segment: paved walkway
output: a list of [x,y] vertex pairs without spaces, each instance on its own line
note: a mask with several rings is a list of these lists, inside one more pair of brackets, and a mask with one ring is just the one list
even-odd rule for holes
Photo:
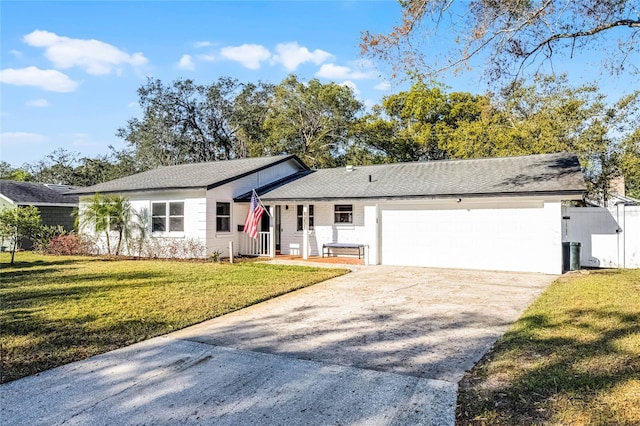
[[173,424],[365,424],[369,425],[408,424],[444,425],[454,423],[457,382],[531,302],[555,277],[544,275],[356,265],[352,273],[171,334],[0,386],[0,421],[4,424]]

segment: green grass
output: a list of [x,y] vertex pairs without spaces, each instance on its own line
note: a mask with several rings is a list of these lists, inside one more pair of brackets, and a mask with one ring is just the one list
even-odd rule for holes
[[16,257],[17,263],[13,266],[8,265],[9,257],[7,253],[0,254],[0,382],[9,381],[179,329],[342,274],[346,270],[272,265],[250,262],[231,264],[149,260],[117,260],[104,258],[44,256],[21,251]]
[[495,346],[461,382],[456,416],[458,425],[530,425],[534,424],[555,425],[640,425],[640,270],[604,270],[572,274],[559,279],[533,304]]

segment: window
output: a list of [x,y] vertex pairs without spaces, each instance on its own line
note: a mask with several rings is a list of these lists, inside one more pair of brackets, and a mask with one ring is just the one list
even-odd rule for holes
[[159,202],[157,203],[152,203],[152,232],[184,232],[184,202]]
[[230,202],[216,202],[216,232],[231,232],[230,207]]
[[152,232],[166,232],[166,203],[152,203]]
[[[297,208],[297,231],[302,231],[303,229],[303,205],[298,205]],[[309,205],[309,229],[312,230],[314,229],[314,207],[313,205]]]
[[184,202],[169,202],[169,232],[184,232]]
[[334,223],[353,223],[353,205],[334,205]]

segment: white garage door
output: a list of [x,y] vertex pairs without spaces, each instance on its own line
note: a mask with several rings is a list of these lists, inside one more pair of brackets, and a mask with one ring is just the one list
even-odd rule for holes
[[480,209],[431,210],[411,209],[382,209],[381,214],[381,260],[383,264],[476,269],[557,273],[561,263],[561,245],[559,248],[559,231],[542,208],[486,208]]

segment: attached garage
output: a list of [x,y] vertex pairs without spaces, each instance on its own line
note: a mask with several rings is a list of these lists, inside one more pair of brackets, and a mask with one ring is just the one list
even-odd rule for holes
[[[283,213],[281,227],[288,243],[299,248],[303,257],[320,253],[325,243],[345,243],[366,246],[365,260],[366,264],[378,264],[532,272],[559,274],[562,270],[562,212],[562,203],[583,199],[585,182],[577,157],[567,153],[552,154],[484,159],[403,163],[306,171],[275,187],[265,187],[257,190],[265,203],[281,206]],[[335,222],[337,207],[348,208],[352,214],[347,221]],[[295,218],[294,211],[314,213]],[[302,229],[296,223],[314,224]],[[287,255],[286,243],[281,251]]]
[[461,200],[456,207],[419,205],[409,206],[386,206],[380,210],[380,259],[382,264],[435,267],[540,272],[556,272],[561,263],[557,255],[561,249],[560,225],[558,219],[559,203],[530,202],[526,203],[489,203],[479,204],[472,201]]

